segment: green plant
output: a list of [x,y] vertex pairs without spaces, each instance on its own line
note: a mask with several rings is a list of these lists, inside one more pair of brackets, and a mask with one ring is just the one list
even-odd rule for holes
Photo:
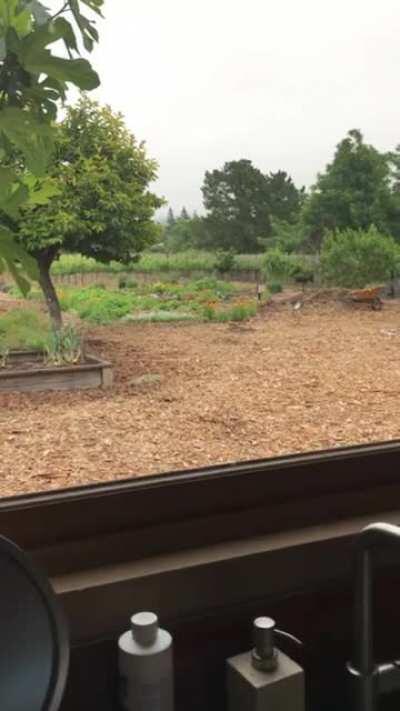
[[69,325],[60,330],[52,330],[45,349],[46,354],[45,359],[48,364],[61,366],[65,364],[72,365],[79,363],[82,359],[83,355],[83,344],[81,335],[75,327]]
[[138,283],[132,279],[129,278],[125,276],[124,277],[120,277],[118,285],[120,290],[121,289],[135,289],[138,287]]
[[[68,83],[84,90],[92,90],[99,85],[99,78],[86,60],[76,57],[79,53],[78,32],[86,50],[91,51],[98,38],[98,33],[92,19],[81,15],[82,4],[99,15],[104,0],[64,0],[51,12],[38,0],[0,0],[0,134],[1,154],[0,177],[0,212],[7,217],[0,226],[0,270],[8,268],[23,292],[28,292],[29,280],[39,278],[36,263],[16,241],[16,232],[10,228],[10,222],[18,221],[21,209],[42,205],[57,193],[51,180],[44,177],[54,148],[55,121],[59,104],[65,100]],[[53,48],[64,44],[65,51],[59,56],[54,55]]]
[[351,288],[362,288],[369,285],[386,281],[399,271],[400,252],[399,247],[392,237],[380,233],[374,226],[366,231],[351,229],[329,233],[324,240],[321,253],[321,267],[324,280],[330,284]]
[[119,319],[128,314],[132,309],[134,303],[133,298],[130,294],[88,287],[83,289],[74,289],[66,290],[61,298],[61,305],[63,309],[76,311],[80,318],[99,324],[107,324]]
[[274,281],[268,285],[269,291],[273,294],[281,293],[283,289],[282,285],[280,282]]
[[234,270],[235,266],[235,253],[233,250],[229,250],[225,251],[222,250],[217,252],[215,265],[216,271],[222,274],[225,274]]
[[208,321],[212,321],[215,320],[216,316],[216,310],[214,306],[210,304],[205,304],[203,308],[202,314],[204,319]]
[[315,268],[315,261],[311,256],[299,255],[294,253],[290,254],[283,252],[277,247],[268,250],[265,254],[264,260],[265,278],[269,281],[287,282],[291,280],[301,279],[303,277],[310,281],[314,278]]
[[[139,262],[130,261],[127,265],[113,260],[107,264],[79,254],[63,254],[51,265],[51,273],[54,277],[80,273],[97,273],[104,272],[116,274],[123,272],[168,273],[168,282],[172,282],[174,278],[178,279],[182,273],[207,272],[211,274],[215,271],[216,253],[197,250],[189,250],[170,255],[156,251],[152,252],[148,250],[143,252]],[[264,258],[263,254],[243,254],[235,256],[235,270],[241,271],[256,270],[261,270]]]
[[17,309],[12,309],[0,317],[0,342],[4,351],[19,350],[44,350],[47,344],[50,332],[48,319],[41,313],[34,309],[21,308]]
[[255,316],[257,313],[257,305],[254,303],[241,303],[233,306],[229,313],[230,315],[230,320],[235,321],[243,321]]

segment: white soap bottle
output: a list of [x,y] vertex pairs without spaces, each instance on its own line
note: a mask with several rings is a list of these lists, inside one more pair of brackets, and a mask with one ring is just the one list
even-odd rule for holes
[[159,628],[158,619],[155,614],[148,612],[143,612],[135,615],[131,618],[131,629],[121,636],[119,640],[119,674],[120,678],[119,697],[121,708],[125,711],[173,711],[174,705],[174,690],[172,636],[166,631]]

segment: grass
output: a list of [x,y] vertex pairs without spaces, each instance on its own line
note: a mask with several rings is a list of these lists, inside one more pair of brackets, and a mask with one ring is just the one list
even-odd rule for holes
[[[151,273],[172,273],[205,272],[214,273],[216,269],[216,264],[218,257],[215,253],[197,250],[189,250],[169,255],[161,253],[144,252],[138,262],[133,262],[127,265],[116,262],[105,264],[78,254],[72,255],[68,254],[62,255],[60,259],[53,264],[52,271],[53,275],[67,275],[83,273],[132,273],[136,272]],[[263,255],[236,255],[235,260],[235,270],[240,271],[263,269]]]
[[12,350],[45,350],[50,342],[51,332],[49,321],[46,316],[32,309],[24,308],[10,310],[0,317],[0,348],[3,353]]

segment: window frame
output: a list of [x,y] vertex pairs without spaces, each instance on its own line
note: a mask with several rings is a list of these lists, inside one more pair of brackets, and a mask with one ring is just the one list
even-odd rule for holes
[[395,441],[226,465],[204,469],[169,473],[153,477],[129,479],[111,483],[4,499],[0,500],[0,533],[32,553],[50,575],[62,575],[74,571],[206,546],[304,527],[325,524],[354,516],[366,515],[395,508],[400,498],[400,441]]

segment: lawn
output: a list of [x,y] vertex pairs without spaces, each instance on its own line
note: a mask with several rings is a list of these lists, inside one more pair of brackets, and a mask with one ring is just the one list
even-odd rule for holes
[[262,309],[256,317],[244,323],[186,323],[179,324],[121,323],[88,326],[88,350],[113,361],[115,368],[115,389],[112,391],[0,395],[1,478],[0,491],[1,496],[149,475],[162,472],[396,438],[400,438],[400,369],[398,365],[400,304],[388,301],[382,312],[341,304],[306,305],[297,313],[288,304]]

